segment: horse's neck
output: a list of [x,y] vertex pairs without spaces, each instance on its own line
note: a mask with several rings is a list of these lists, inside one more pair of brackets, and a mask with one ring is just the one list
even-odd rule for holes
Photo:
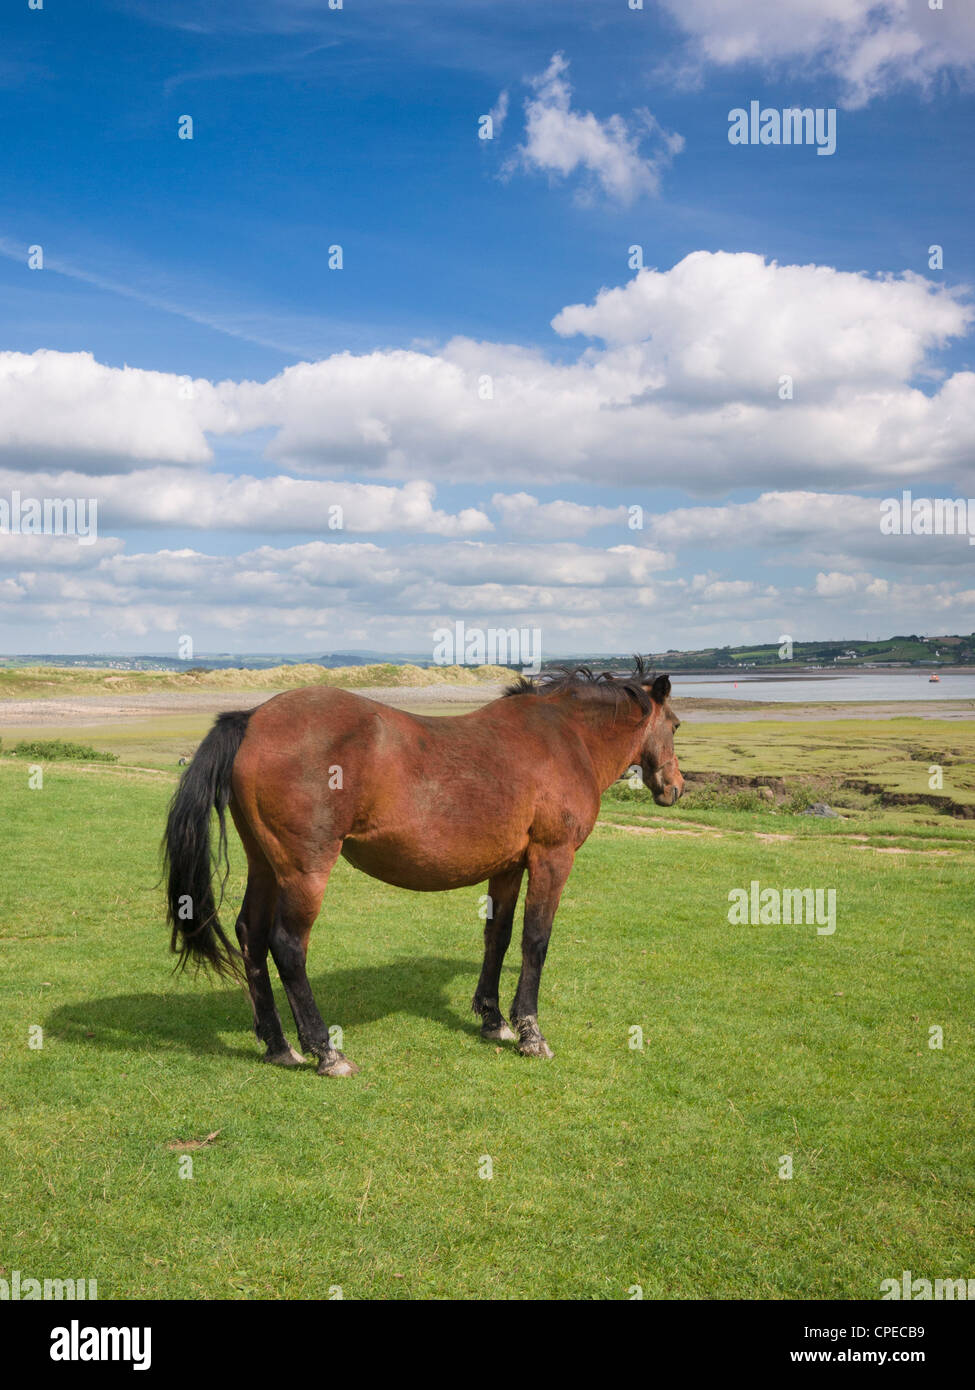
[[594,707],[584,711],[580,709],[571,712],[573,726],[586,744],[596,770],[601,792],[606,790],[635,759],[643,728],[643,720],[637,723],[625,719],[620,711],[614,713],[611,707]]

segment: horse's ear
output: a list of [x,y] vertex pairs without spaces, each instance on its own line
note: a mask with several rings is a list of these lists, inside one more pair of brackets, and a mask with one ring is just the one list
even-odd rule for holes
[[650,691],[651,697],[656,704],[663,704],[671,692],[671,683],[669,675],[661,674],[656,677],[650,687]]

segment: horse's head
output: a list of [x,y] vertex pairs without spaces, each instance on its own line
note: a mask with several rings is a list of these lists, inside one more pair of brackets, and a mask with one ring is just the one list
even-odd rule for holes
[[681,722],[672,709],[669,700],[671,685],[669,675],[660,675],[642,682],[652,700],[652,711],[647,724],[640,752],[640,760],[644,783],[651,791],[656,804],[666,806],[674,805],[683,792],[684,784],[674,747],[674,735]]

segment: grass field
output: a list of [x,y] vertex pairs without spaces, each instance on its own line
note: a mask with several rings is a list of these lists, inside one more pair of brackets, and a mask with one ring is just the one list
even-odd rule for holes
[[[428,896],[394,891],[338,863],[311,943],[310,976],[323,1010],[363,1072],[350,1082],[263,1067],[242,991],[169,974],[156,851],[180,747],[168,730],[87,730],[85,741],[122,753],[119,765],[48,763],[38,791],[23,760],[0,758],[0,1046],[0,1276],[97,1278],[100,1298],[326,1297],[339,1287],[346,1298],[627,1298],[635,1284],[649,1297],[872,1298],[905,1268],[928,1278],[975,1275],[972,824],[922,806],[892,807],[853,794],[835,822],[793,814],[788,796],[761,806],[750,792],[701,788],[670,812],[621,786],[607,794],[602,821],[579,856],[558,916],[541,993],[541,1023],[557,1057],[545,1063],[481,1041],[469,1005],[480,963],[479,889]],[[792,725],[778,742],[767,725],[687,726],[686,764],[792,778],[818,767],[809,750],[859,742],[858,765],[869,780],[873,739],[905,777],[916,766],[917,733],[898,720],[864,729]],[[729,889],[764,885],[836,888],[837,929],[728,925]],[[969,725],[925,722],[924,753],[968,749]],[[235,845],[227,919],[240,898],[242,859]],[[504,1003],[513,993],[519,954],[513,946],[501,985]],[[943,1028],[943,1048],[929,1047],[931,1027]],[[778,1176],[788,1154],[794,1177]]]

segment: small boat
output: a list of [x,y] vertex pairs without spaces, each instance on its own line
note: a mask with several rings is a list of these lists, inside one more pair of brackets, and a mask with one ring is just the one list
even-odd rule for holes
[[933,672],[929,677],[929,683],[940,683],[940,676]]

